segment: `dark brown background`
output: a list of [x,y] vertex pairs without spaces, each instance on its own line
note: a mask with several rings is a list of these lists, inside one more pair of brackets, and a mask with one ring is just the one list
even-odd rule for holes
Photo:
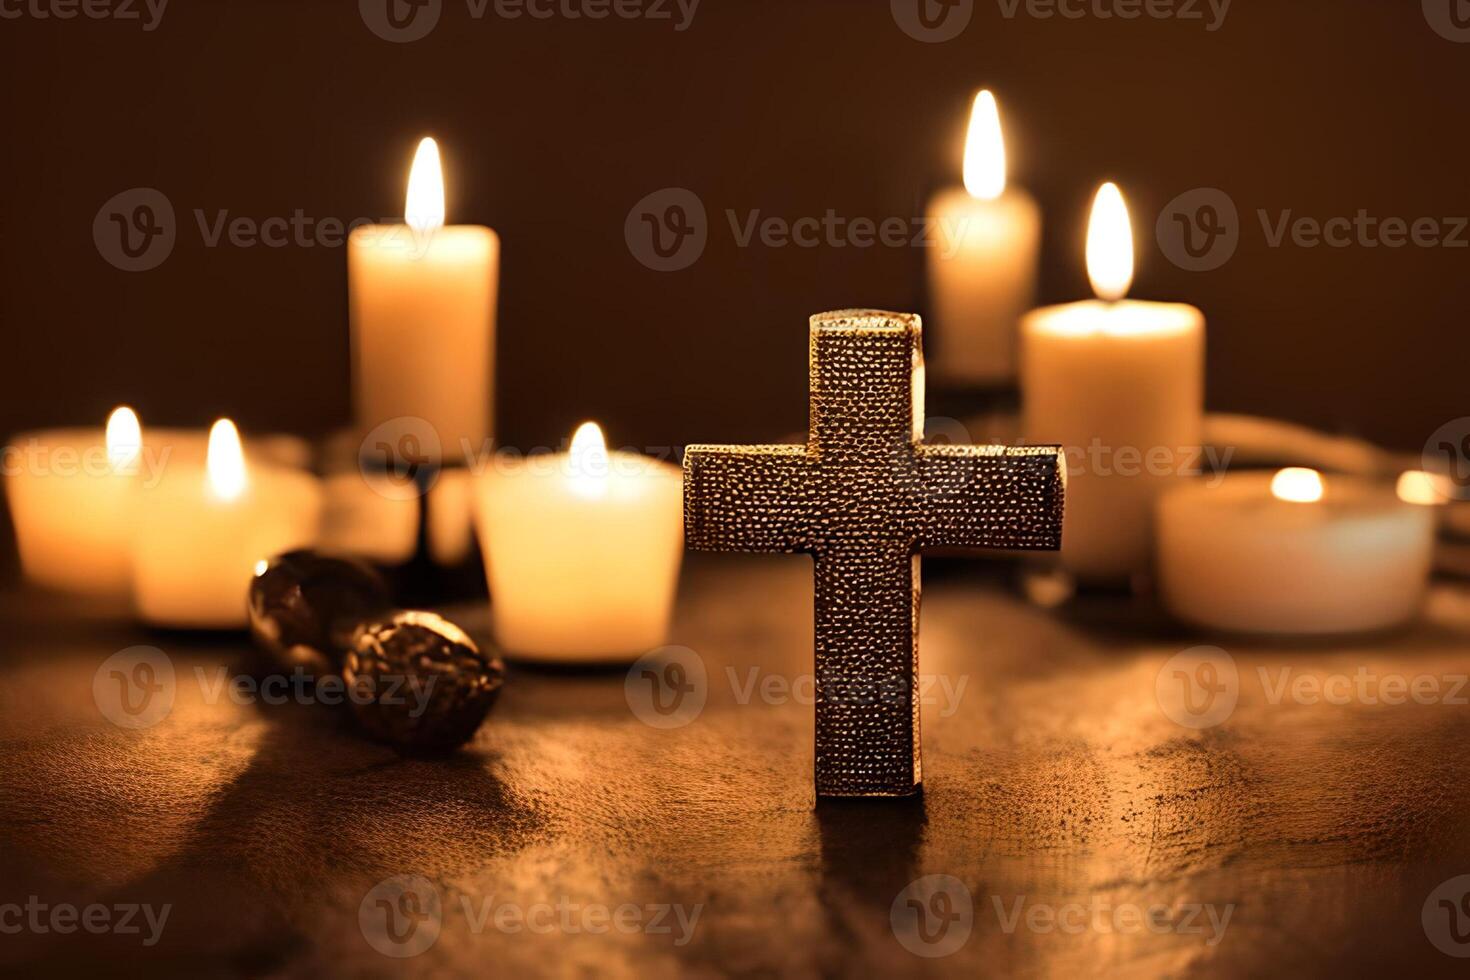
[[[1038,195],[1047,217],[1042,298],[1063,301],[1086,292],[1080,233],[1088,198],[1099,179],[1116,178],[1129,193],[1141,242],[1137,297],[1191,300],[1209,315],[1209,400],[1212,408],[1270,413],[1415,449],[1442,422],[1464,414],[1470,250],[1267,247],[1254,211],[1413,217],[1467,214],[1465,96],[1470,49],[1437,36],[1411,0],[1237,0],[1217,33],[1198,22],[1004,19],[995,0],[978,0],[970,28],[954,42],[924,45],[904,35],[880,0],[704,0],[686,33],[666,21],[471,20],[463,0],[447,0],[439,27],[417,44],[391,45],[366,30],[354,0],[231,3],[174,0],[152,34],[130,21],[0,19],[0,91],[5,92],[0,310],[8,350],[0,429],[98,420],[120,400],[138,405],[146,423],[200,423],[227,412],[248,428],[321,432],[349,419],[344,250],[205,247],[191,212],[348,218],[398,215],[412,146],[421,134],[437,134],[446,151],[452,220],[490,224],[503,235],[499,406],[503,439],[521,445],[559,441],[585,415],[605,421],[613,441],[653,445],[766,436],[804,424],[805,316],[849,305],[923,309],[921,250],[735,247],[724,209],[782,216],[916,216],[930,190],[958,179],[958,139],[973,88],[995,87],[1008,125],[1014,177]],[[1220,271],[1193,275],[1172,267],[1152,244],[1153,220],[1168,199],[1198,185],[1224,188],[1242,209],[1241,251]],[[664,275],[643,268],[624,245],[623,218],[644,194],[672,184],[694,189],[711,213],[711,245],[692,269]],[[123,274],[98,257],[90,226],[104,200],[135,185],[162,189],[179,213],[179,245],[157,271]]]

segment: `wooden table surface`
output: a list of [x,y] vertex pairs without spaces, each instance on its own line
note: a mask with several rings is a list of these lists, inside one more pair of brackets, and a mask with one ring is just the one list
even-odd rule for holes
[[[219,669],[238,665],[245,641],[143,632],[13,589],[0,602],[6,637],[0,657],[0,929],[17,920],[3,904],[171,906],[160,935],[12,930],[0,935],[0,970],[145,969],[159,974],[218,975],[716,975],[724,973],[1075,976],[1454,975],[1470,965],[1449,955],[1470,919],[1430,894],[1470,868],[1470,690],[1454,689],[1470,667],[1470,592],[1442,583],[1423,623],[1396,637],[1285,647],[1189,635],[1127,600],[1090,600],[1053,614],[1020,600],[1004,563],[928,563],[921,661],[932,702],[923,713],[925,794],[918,800],[813,805],[810,564],[803,558],[690,557],[671,641],[694,650],[707,673],[704,710],[682,727],[655,729],[631,710],[623,672],[562,673],[513,668],[501,701],[471,747],[447,760],[407,759],[357,736],[344,712],[320,706],[241,704],[214,691]],[[139,642],[159,646],[175,668],[174,708],[154,727],[128,731],[107,721],[93,699],[93,676],[109,654]],[[1219,725],[1195,729],[1175,724],[1159,706],[1159,671],[1179,650],[1211,641],[1225,647],[1238,679],[1238,705]],[[369,928],[380,881],[420,875],[439,902],[394,934],[430,946],[411,958],[387,957]],[[1397,705],[1355,694],[1335,704],[1289,693],[1339,675],[1379,684],[1433,677],[1440,693]],[[947,906],[909,884],[936,874]]]

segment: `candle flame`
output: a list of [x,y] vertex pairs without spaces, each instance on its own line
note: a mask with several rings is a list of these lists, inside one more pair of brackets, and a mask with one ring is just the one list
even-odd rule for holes
[[434,231],[442,227],[445,219],[444,187],[441,162],[437,144],[433,138],[425,137],[418,146],[410,172],[405,209],[406,223],[419,235]]
[[237,430],[233,422],[225,417],[214,422],[209,434],[206,461],[207,485],[217,498],[227,501],[237,499],[247,487],[247,477],[242,444]]
[[1089,222],[1086,247],[1086,259],[1089,278],[1095,293],[1101,299],[1111,302],[1122,299],[1128,293],[1134,274],[1134,245],[1130,219],[1126,203],[1117,185],[1109,181],[1100,187],[1095,196]]
[[1448,480],[1442,475],[1420,470],[1411,470],[1401,474],[1397,481],[1396,492],[1399,499],[1406,503],[1429,506],[1445,504],[1451,499]]
[[110,465],[113,470],[120,472],[130,468],[135,464],[141,452],[141,427],[136,413],[129,406],[119,406],[110,415],[106,423],[105,444]]
[[970,194],[978,199],[992,200],[1000,196],[1006,188],[1007,174],[1005,149],[996,100],[989,90],[983,90],[978,93],[973,102],[964,155],[963,176],[965,187]]
[[599,496],[605,491],[605,479],[608,469],[608,459],[605,440],[602,430],[595,422],[588,421],[581,424],[573,435],[569,450],[569,467],[572,488],[582,496],[593,497]]
[[1325,494],[1325,487],[1320,473],[1312,469],[1292,467],[1280,470],[1273,478],[1270,489],[1274,498],[1284,501],[1302,503],[1310,503],[1320,501]]

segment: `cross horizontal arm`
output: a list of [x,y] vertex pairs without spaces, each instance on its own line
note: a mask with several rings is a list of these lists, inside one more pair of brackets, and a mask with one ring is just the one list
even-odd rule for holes
[[916,448],[923,495],[919,540],[920,547],[944,547],[1031,550],[1057,550],[1061,544],[1066,475],[1064,457],[1059,447],[1014,447],[954,445],[922,445]]
[[687,546],[695,550],[788,553],[809,550],[811,463],[807,447],[799,445],[743,446],[694,445],[687,447],[684,458],[685,533]]

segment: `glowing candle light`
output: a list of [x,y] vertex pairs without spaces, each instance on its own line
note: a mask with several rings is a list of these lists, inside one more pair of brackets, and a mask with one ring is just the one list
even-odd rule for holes
[[497,639],[508,652],[523,659],[578,662],[631,660],[665,641],[683,549],[682,474],[676,466],[631,453],[607,451],[601,428],[589,421],[578,428],[566,454],[495,459],[477,479],[475,498],[477,524],[493,600],[491,610]]
[[1126,204],[1117,186],[1108,182],[1099,189],[1094,200],[1086,242],[1088,274],[1098,299],[1035,310],[1022,321],[1023,436],[1032,444],[1061,443],[1068,451],[1069,484],[1061,564],[1079,579],[1108,582],[1124,580],[1151,567],[1153,506],[1161,491],[1197,463],[1203,422],[1204,317],[1194,306],[1127,300],[1134,273],[1134,241]]
[[1403,488],[1344,476],[1326,477],[1312,469],[1290,468],[1274,473],[1236,473],[1219,480],[1182,481],[1163,496],[1158,509],[1159,582],[1166,605],[1181,619],[1208,628],[1245,633],[1298,635],[1366,632],[1396,626],[1414,617],[1423,600],[1433,560],[1436,509],[1403,499]]
[[1034,303],[1040,236],[1040,211],[1034,200],[1024,191],[1008,185],[1006,152],[997,102],[990,91],[980,91],[974,99],[963,156],[963,187],[950,188],[935,197],[928,210],[934,240],[926,255],[932,312],[926,319],[926,358],[938,381],[975,386],[1002,385],[1015,377],[1017,321]]

